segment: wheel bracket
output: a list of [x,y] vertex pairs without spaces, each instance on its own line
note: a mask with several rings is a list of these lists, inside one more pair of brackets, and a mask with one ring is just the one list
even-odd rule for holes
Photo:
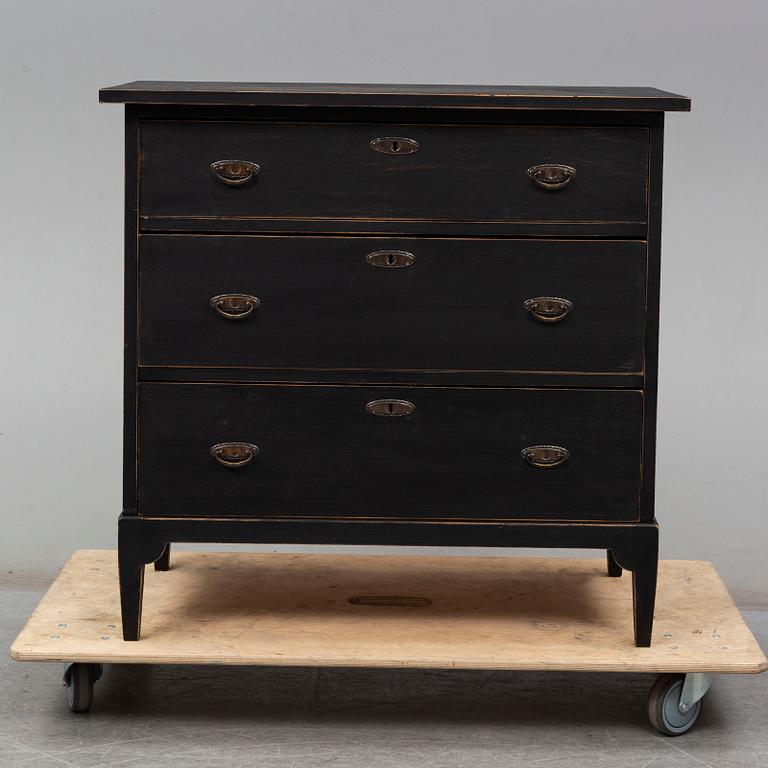
[[[62,680],[62,684],[66,687],[71,683],[72,675],[72,668],[74,663],[70,662],[65,664]],[[99,663],[90,664],[94,683],[101,679],[103,672],[103,664]]]
[[711,674],[707,673],[686,673],[685,676],[678,706],[679,711],[684,714],[706,694],[710,687],[713,679]]

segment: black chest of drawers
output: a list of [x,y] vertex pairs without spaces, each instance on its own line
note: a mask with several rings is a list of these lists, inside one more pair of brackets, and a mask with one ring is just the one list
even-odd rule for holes
[[689,99],[654,89],[302,85],[138,82],[101,90],[101,101],[126,103],[125,360],[124,508],[119,523],[120,582],[124,639],[139,639],[144,564],[167,569],[171,541],[596,548],[608,551],[608,575],[632,571],[636,645],[651,644],[659,533],[653,509],[663,120],[665,111],[689,109]]

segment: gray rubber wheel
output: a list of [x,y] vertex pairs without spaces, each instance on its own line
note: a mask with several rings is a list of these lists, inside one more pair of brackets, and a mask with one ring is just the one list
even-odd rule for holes
[[681,713],[678,708],[684,681],[684,675],[672,674],[666,674],[660,676],[653,685],[649,694],[647,714],[651,723],[658,732],[667,736],[676,736],[684,734],[691,730],[697,721],[701,710],[702,700],[693,705],[688,712]]
[[64,677],[64,684],[66,688],[67,700],[70,708],[73,712],[80,713],[88,712],[91,708],[93,703],[93,690],[95,681],[101,676],[101,665],[84,663],[74,663],[67,667]]

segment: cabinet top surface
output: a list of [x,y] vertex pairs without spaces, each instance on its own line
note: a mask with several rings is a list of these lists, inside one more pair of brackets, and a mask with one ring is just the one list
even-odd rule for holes
[[650,111],[689,111],[690,98],[650,87],[519,86],[495,85],[427,85],[221,82],[135,81],[100,89],[100,102],[135,104],[178,104],[268,106],[442,107],[532,109]]

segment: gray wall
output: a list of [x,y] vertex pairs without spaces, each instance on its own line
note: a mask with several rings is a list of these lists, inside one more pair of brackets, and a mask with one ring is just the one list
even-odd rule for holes
[[765,41],[768,7],[765,2],[558,0],[436,2],[432,0],[353,0],[240,2],[71,0],[65,3],[3,0],[0,39],[0,249],[2,260],[0,311],[0,572],[4,578],[48,579],[74,548],[113,546],[120,503],[121,419],[121,345],[122,109],[97,103],[97,87],[135,79],[653,85],[693,97],[693,113],[668,116],[664,232],[658,493],[663,557],[713,559],[742,605],[768,605],[766,541],[768,491],[766,329],[768,170],[765,154],[768,113]]

